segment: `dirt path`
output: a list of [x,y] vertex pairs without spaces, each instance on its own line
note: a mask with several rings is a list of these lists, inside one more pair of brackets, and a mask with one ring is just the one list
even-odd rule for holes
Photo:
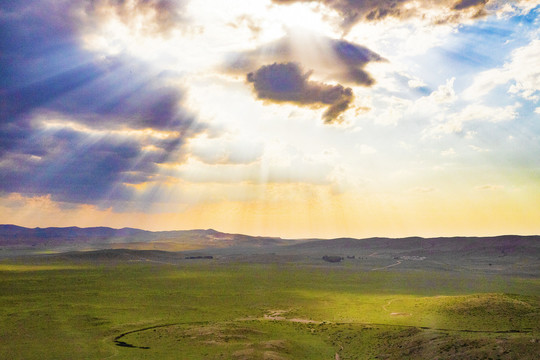
[[388,306],[389,306],[395,301],[400,299],[398,298],[393,298],[395,299],[390,299],[386,304],[382,305],[382,309],[386,312],[389,312],[389,315],[392,316],[396,317],[399,316],[409,316],[413,315],[411,313],[399,312],[391,312],[388,310]]
[[[282,315],[290,311],[291,310],[272,310],[263,316],[262,320],[267,320],[284,321],[300,323],[320,324],[323,322],[308,319],[296,318],[287,318],[283,316]],[[260,318],[257,320],[261,320]]]
[[386,269],[391,267],[396,266],[402,263],[401,259],[400,261],[399,259],[397,262],[383,267],[375,268],[371,269],[371,271],[381,270]]
[[389,300],[386,304],[382,306],[383,310],[386,312],[390,311],[387,309],[387,305],[388,306],[395,301],[399,299],[395,298],[390,300]]
[[137,262],[149,262],[162,264],[173,265],[179,265],[176,263],[167,262],[163,261],[153,260],[145,258],[139,257],[141,258],[130,260],[128,261]]
[[[336,352],[335,355],[335,360],[341,360],[340,356],[338,352]],[[340,351],[343,352],[344,348],[341,344],[338,343],[338,344],[340,347]]]

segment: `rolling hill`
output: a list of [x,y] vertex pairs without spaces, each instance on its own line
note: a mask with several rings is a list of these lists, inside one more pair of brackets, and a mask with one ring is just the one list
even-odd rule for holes
[[[155,232],[131,228],[115,229],[105,227],[83,228],[74,227],[58,228],[26,228],[13,225],[0,225],[0,258],[29,255],[69,253],[70,258],[98,259],[102,261],[109,259],[116,261],[139,259],[173,262],[192,256],[211,256],[220,261],[261,262],[299,262],[318,263],[341,262],[364,269],[428,269],[450,271],[479,271],[488,273],[517,274],[524,276],[536,276],[540,271],[540,236],[527,236],[509,235],[489,237],[448,237],[426,238],[419,237],[393,238],[378,237],[362,239],[347,238],[325,239],[307,239],[289,240],[271,237],[257,237],[239,234],[227,234],[212,229],[202,230],[165,231]],[[76,254],[82,250],[87,254]]]

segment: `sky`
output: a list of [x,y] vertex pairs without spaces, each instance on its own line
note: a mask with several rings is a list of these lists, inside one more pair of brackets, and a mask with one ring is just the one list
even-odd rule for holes
[[453,0],[28,0],[0,2],[0,223],[32,227],[65,226],[91,226],[132,227],[153,230],[212,228],[225,232],[293,238],[312,237],[428,236],[540,234],[540,0]]

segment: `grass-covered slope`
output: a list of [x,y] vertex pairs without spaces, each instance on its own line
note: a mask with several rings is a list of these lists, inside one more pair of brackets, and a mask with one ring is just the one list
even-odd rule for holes
[[5,359],[278,359],[335,359],[337,353],[340,359],[489,359],[535,359],[540,349],[540,279],[464,272],[397,270],[365,271],[358,267],[341,264],[284,262],[275,264],[243,263],[221,260],[180,260],[174,263],[160,262],[165,255],[158,252],[147,262],[132,258],[104,257],[104,253],[98,253],[100,259],[50,258],[45,262],[27,258],[0,263],[0,358]]

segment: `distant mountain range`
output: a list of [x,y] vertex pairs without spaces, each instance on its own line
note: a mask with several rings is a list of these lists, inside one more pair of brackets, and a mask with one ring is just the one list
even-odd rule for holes
[[314,240],[292,245],[289,250],[296,249],[305,254],[318,254],[323,249],[328,249],[327,253],[338,254],[368,253],[375,254],[394,254],[399,258],[413,259],[422,257],[437,258],[446,258],[454,256],[481,257],[489,256],[494,257],[523,256],[535,258],[540,262],[540,236],[531,236],[503,235],[505,236],[481,237],[448,237],[426,238],[418,237],[396,238],[371,238],[363,239],[343,238],[328,240]]
[[130,228],[115,229],[106,227],[91,227],[87,228],[71,227],[27,228],[14,225],[0,225],[0,244],[10,244],[5,242],[11,241],[15,244],[21,242],[24,244],[35,244],[31,241],[40,241],[54,239],[58,239],[97,238],[122,238],[148,236],[153,232],[138,229]]
[[518,253],[532,255],[540,253],[540,236],[526,236],[510,235],[490,237],[449,237],[427,238],[418,237],[396,238],[369,238],[365,239],[341,238],[324,240],[312,239],[287,240],[274,237],[257,237],[239,234],[227,234],[212,229],[202,230],[164,231],[155,232],[131,228],[116,229],[105,227],[92,227],[88,228],[70,227],[29,228],[12,225],[0,225],[0,248],[9,249],[25,249],[65,251],[76,250],[119,249],[181,251],[208,249],[238,249],[242,248],[265,249],[278,253],[287,253],[316,254],[325,253],[338,255],[369,252],[374,253],[399,254],[399,256],[420,257],[443,253],[458,253],[506,256]]
[[207,248],[218,248],[242,246],[254,247],[283,245],[291,242],[289,241],[271,237],[255,237],[238,234],[228,234],[219,232],[212,229],[202,230],[162,231],[155,232],[131,228],[116,229],[105,227],[92,227],[88,228],[70,227],[27,228],[14,225],[0,225],[0,247],[21,248],[68,248],[73,250],[86,247],[91,249],[106,248],[116,248],[120,247],[137,249],[141,248],[167,250],[174,251]]

